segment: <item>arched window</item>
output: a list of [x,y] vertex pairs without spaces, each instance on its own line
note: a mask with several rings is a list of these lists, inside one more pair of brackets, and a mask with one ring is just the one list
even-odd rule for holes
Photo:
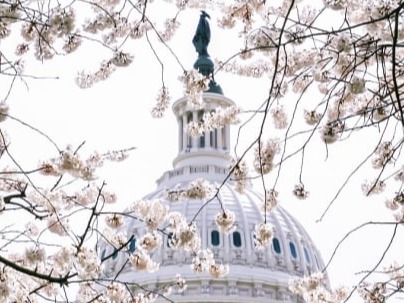
[[212,232],[211,230],[211,244],[214,246],[219,246],[220,244],[220,235],[218,231],[217,230],[213,230]]
[[235,247],[241,247],[242,243],[241,236],[240,232],[236,231],[234,232],[233,233],[233,243]]
[[281,248],[279,240],[275,237],[274,237],[272,241],[273,247],[274,252],[278,254],[281,254]]
[[115,248],[113,255],[112,256],[112,260],[115,260],[117,258],[118,254],[118,250],[116,249]]
[[304,253],[306,261],[306,262],[310,264],[311,262],[308,251],[307,250],[305,246],[304,249]]
[[135,250],[136,248],[136,239],[137,238],[133,237],[129,244],[129,250],[132,254]]
[[295,260],[297,257],[297,253],[295,245],[291,242],[289,242],[289,246],[291,255]]

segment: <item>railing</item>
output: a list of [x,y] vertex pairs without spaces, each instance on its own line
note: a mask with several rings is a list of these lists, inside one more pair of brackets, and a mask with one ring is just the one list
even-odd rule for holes
[[184,167],[165,172],[162,177],[160,177],[157,181],[157,185],[159,185],[163,182],[171,179],[176,177],[188,174],[197,174],[201,173],[206,174],[216,174],[225,175],[228,173],[228,169],[226,168],[214,165],[192,165]]

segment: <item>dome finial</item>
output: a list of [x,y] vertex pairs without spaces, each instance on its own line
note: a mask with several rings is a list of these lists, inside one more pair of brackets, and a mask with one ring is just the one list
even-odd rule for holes
[[209,56],[208,51],[207,53],[207,48],[210,41],[210,35],[211,37],[209,22],[205,19],[210,17],[206,12],[202,10],[197,28],[197,29],[193,38],[192,42],[199,56]]
[[211,37],[211,33],[209,23],[207,19],[211,19],[210,18],[209,14],[202,10],[200,16],[199,22],[194,36],[192,42],[198,54],[198,58],[193,67],[203,75],[211,78],[208,91],[214,93],[223,94],[221,87],[215,82],[214,77],[214,64],[209,55],[207,50]]

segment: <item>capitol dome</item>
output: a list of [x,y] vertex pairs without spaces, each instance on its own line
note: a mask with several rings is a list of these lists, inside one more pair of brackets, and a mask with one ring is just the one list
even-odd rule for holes
[[[171,234],[163,231],[167,223],[161,222],[162,245],[150,255],[153,261],[159,263],[159,269],[152,273],[134,270],[128,263],[128,255],[136,250],[137,240],[148,231],[143,221],[127,217],[123,232],[131,239],[127,249],[117,252],[113,246],[105,242],[99,245],[101,257],[113,255],[104,262],[104,275],[111,277],[121,274],[119,279],[135,283],[134,289],[157,289],[172,282],[179,273],[186,281],[187,287],[185,291],[172,293],[168,298],[174,302],[302,302],[304,300],[292,293],[288,288],[291,277],[309,275],[324,269],[324,263],[320,254],[309,235],[298,221],[281,206],[277,206],[266,215],[266,222],[273,226],[273,236],[270,244],[263,249],[257,250],[255,246],[254,231],[255,225],[264,221],[265,215],[261,208],[265,196],[254,190],[248,182],[243,193],[238,193],[235,182],[229,177],[230,157],[230,125],[208,131],[197,137],[190,137],[184,128],[190,121],[199,122],[205,113],[234,106],[234,102],[223,95],[220,87],[213,82],[210,90],[204,93],[202,107],[198,109],[190,105],[185,96],[174,103],[173,108],[178,124],[178,154],[173,163],[173,169],[164,173],[157,181],[157,189],[144,197],[142,201],[153,201],[158,200],[169,207],[169,211],[181,213],[186,219],[188,223],[195,222],[200,240],[200,247],[211,251],[217,264],[228,264],[230,269],[227,276],[216,278],[206,273],[195,273],[191,267],[194,253],[180,249],[173,248],[170,241]],[[183,199],[177,202],[168,201],[168,193],[191,187],[191,182],[200,179],[207,180],[215,190],[214,199]],[[232,211],[235,215],[235,229],[227,234],[220,232],[214,217],[224,209]]]

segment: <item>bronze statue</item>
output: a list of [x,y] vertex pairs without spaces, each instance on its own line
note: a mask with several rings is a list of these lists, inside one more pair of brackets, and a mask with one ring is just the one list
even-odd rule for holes
[[201,13],[197,29],[192,41],[197,53],[201,56],[209,56],[207,49],[210,39],[211,34],[210,32],[210,28],[207,18],[211,19],[210,18],[210,17],[205,11],[201,11]]

